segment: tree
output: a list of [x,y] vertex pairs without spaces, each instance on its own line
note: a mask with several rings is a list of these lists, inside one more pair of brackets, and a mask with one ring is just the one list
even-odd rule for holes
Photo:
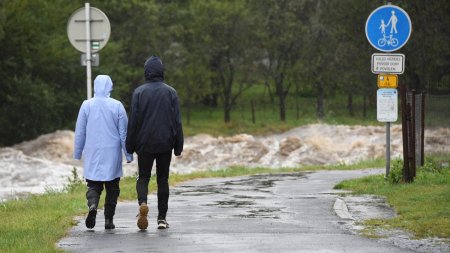
[[[73,126],[73,120],[76,116],[80,102],[77,98],[82,88],[77,85],[83,78],[82,72],[78,74],[79,55],[67,44],[66,27],[58,24],[66,24],[68,15],[74,8],[72,4],[62,3],[57,8],[59,12],[54,12],[55,5],[44,0],[28,1],[0,1],[0,57],[2,61],[0,68],[0,76],[1,80],[0,91],[0,145],[10,145],[26,139],[34,138],[39,134]],[[71,62],[77,62],[76,66]]]
[[212,78],[213,90],[216,90],[221,96],[223,104],[224,116],[224,122],[230,122],[231,118],[231,111],[236,100],[252,83],[251,74],[256,67],[253,62],[254,57],[253,44],[255,36],[255,22],[249,10],[243,1],[221,1],[215,0],[206,2],[202,1],[194,1],[192,4],[192,11],[196,13],[195,27],[199,29],[197,35],[200,43],[208,60],[210,69],[213,74]]
[[311,3],[314,9],[310,17],[310,21],[309,29],[307,33],[308,37],[305,54],[305,60],[309,63],[306,71],[309,79],[316,89],[316,114],[317,118],[321,119],[325,116],[324,101],[326,92],[332,90],[333,86],[330,85],[326,86],[327,82],[334,84],[330,81],[336,64],[336,59],[332,53],[334,50],[335,38],[330,31],[326,27],[323,20],[325,11],[327,8],[330,2],[319,0]]
[[450,12],[450,1],[424,1],[416,0],[414,1],[402,2],[398,4],[407,12],[411,19],[412,25],[412,33],[409,40],[402,50],[406,56],[405,65],[405,73],[403,77],[410,88],[420,91],[427,90],[439,92],[438,84],[441,84],[442,91],[446,89],[450,91],[450,76],[449,72],[450,66],[450,22],[448,16]]
[[354,116],[355,111],[353,102],[355,95],[367,96],[367,94],[376,90],[375,76],[370,70],[370,57],[374,50],[367,41],[365,34],[365,22],[371,11],[378,7],[378,3],[374,2],[369,4],[365,2],[349,0],[344,0],[340,1],[331,1],[327,3],[327,8],[325,8],[322,17],[322,21],[328,31],[335,39],[335,49],[330,52],[333,56],[335,63],[333,79],[338,89],[344,93],[347,97],[347,109],[350,116]]
[[275,92],[279,100],[279,113],[281,122],[286,120],[286,100],[292,83],[286,83],[289,70],[301,59],[301,52],[305,39],[306,24],[308,21],[308,14],[310,5],[308,1],[270,0],[264,1],[254,1],[253,5],[259,12],[257,16],[262,20],[257,23],[261,24],[261,28],[260,38],[263,58],[261,59],[262,65],[275,88]]

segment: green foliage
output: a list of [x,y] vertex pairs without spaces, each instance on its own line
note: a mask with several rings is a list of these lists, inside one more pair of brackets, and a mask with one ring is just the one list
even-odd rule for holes
[[[154,54],[162,56],[166,69],[166,81],[178,90],[183,111],[192,125],[201,125],[206,120],[195,121],[196,115],[205,111],[194,111],[206,104],[206,110],[218,110],[231,127],[241,125],[242,108],[255,101],[257,114],[264,115],[273,111],[279,114],[275,128],[296,125],[303,116],[310,122],[318,119],[328,122],[340,122],[343,112],[348,114],[344,122],[360,122],[364,118],[374,121],[376,78],[370,71],[370,56],[373,52],[364,35],[365,20],[372,10],[382,3],[375,1],[369,3],[355,0],[329,1],[322,0],[204,1],[146,1],[92,0],[91,5],[104,11],[111,23],[112,31],[108,44],[100,53],[100,66],[92,69],[93,79],[98,73],[111,75],[114,85],[113,97],[120,100],[128,108],[132,90],[143,82],[143,63],[148,56]],[[9,145],[58,129],[73,129],[79,107],[85,97],[85,68],[80,66],[79,59],[80,55],[70,44],[67,38],[66,27],[70,15],[85,3],[80,1],[17,0],[13,1],[0,1],[0,123],[0,146]],[[413,33],[408,44],[401,50],[408,58],[403,81],[419,91],[425,89],[441,93],[450,91],[448,70],[450,65],[450,24],[446,14],[450,12],[450,1],[411,1],[396,3],[408,12],[413,24]],[[287,123],[278,123],[284,112]],[[338,108],[330,100],[340,100]],[[444,101],[439,108],[446,109]]]
[[[0,115],[0,145],[10,145],[26,139],[33,138],[40,134],[71,126],[81,100],[75,99],[80,90],[76,88],[78,79],[75,69],[69,62],[73,59],[74,52],[65,48],[64,44],[67,43],[65,26],[58,26],[62,21],[66,24],[66,13],[72,9],[70,4],[62,3],[57,7],[58,11],[54,11],[54,6],[47,1],[42,0],[30,1],[2,1],[0,10],[0,57],[3,61],[0,65],[0,77],[2,85],[0,87]],[[3,38],[1,34],[8,34],[8,39]]]
[[401,159],[395,159],[393,163],[392,168],[391,168],[388,176],[387,179],[390,183],[395,184],[400,183],[403,178],[403,160]]
[[68,179],[68,183],[64,188],[65,191],[70,192],[74,192],[81,188],[79,187],[83,187],[85,186],[84,182],[80,176],[79,176],[77,171],[75,167],[74,166],[71,172],[72,172],[72,176],[67,178]]
[[420,171],[421,170],[425,172],[436,173],[440,173],[443,171],[444,167],[444,166],[433,159],[427,158],[423,166],[420,167]]

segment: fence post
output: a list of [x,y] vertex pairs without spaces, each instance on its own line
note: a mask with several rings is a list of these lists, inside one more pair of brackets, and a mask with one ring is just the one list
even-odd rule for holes
[[423,166],[424,164],[425,159],[424,156],[424,138],[425,120],[425,95],[422,91],[422,98],[421,103],[422,101],[421,108],[422,106],[421,115],[421,126],[422,124],[421,131],[421,162],[420,166]]
[[406,182],[410,182],[409,156],[408,133],[408,126],[407,122],[409,117],[408,112],[408,106],[406,100],[406,88],[404,84],[399,84],[401,98],[402,118],[402,130],[403,152],[403,180]]
[[409,149],[410,153],[410,161],[411,179],[411,183],[416,175],[416,112],[416,91],[412,89],[411,94],[411,100],[410,113],[411,117],[410,119],[411,131],[409,134],[410,140],[408,144],[410,145]]

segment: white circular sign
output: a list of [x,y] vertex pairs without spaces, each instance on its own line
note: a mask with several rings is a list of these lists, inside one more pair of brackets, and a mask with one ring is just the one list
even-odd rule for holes
[[[105,46],[109,39],[111,31],[110,23],[106,15],[99,9],[94,7],[90,7],[90,38],[91,52],[94,53],[99,51]],[[67,32],[70,43],[80,52],[86,53],[86,21],[85,12],[86,8],[84,7],[74,12],[69,19],[67,26]]]

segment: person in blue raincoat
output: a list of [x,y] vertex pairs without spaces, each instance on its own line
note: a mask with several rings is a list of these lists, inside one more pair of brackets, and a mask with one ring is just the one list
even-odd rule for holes
[[106,195],[104,208],[105,224],[105,229],[114,229],[113,216],[114,216],[118,197],[120,193],[119,181],[123,174],[122,169],[122,151],[125,155],[127,162],[131,162],[133,158],[132,154],[127,153],[125,148],[128,120],[126,112],[121,102],[110,97],[113,85],[110,77],[106,75],[98,75],[94,81],[94,97],[83,102],[80,108],[76,124],[75,134],[74,159],[80,160],[83,155],[84,168],[83,175],[87,183],[87,191],[86,196],[89,212],[85,222],[87,227],[91,229],[95,226],[98,203],[104,187],[106,190]]

